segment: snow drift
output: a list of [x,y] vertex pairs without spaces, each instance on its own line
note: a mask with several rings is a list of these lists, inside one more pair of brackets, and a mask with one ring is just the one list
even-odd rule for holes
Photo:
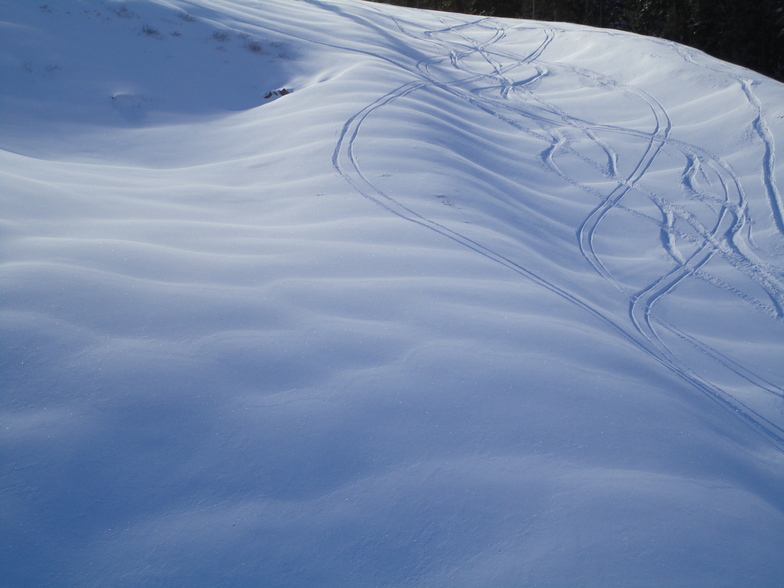
[[46,4],[0,1],[0,180],[2,187],[2,584],[10,586],[319,586],[773,586],[784,578],[784,208],[776,147],[784,138],[784,85],[669,42],[585,27],[418,11],[348,0],[53,1]]

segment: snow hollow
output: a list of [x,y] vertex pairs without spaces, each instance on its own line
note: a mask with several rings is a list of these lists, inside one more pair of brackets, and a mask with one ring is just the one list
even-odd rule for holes
[[784,142],[784,85],[670,42],[585,27],[420,11],[350,0],[0,0],[0,432],[0,584],[11,587],[266,586],[706,586],[781,586],[784,569],[784,186],[777,148]]

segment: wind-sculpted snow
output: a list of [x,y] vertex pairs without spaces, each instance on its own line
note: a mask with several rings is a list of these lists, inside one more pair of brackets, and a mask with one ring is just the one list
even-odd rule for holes
[[352,1],[63,2],[0,4],[0,181],[2,185],[2,551],[0,584],[12,586],[133,586],[146,585],[319,586],[773,586],[784,576],[784,217],[777,149],[784,135],[784,89],[780,84],[672,43],[584,27],[426,12]]

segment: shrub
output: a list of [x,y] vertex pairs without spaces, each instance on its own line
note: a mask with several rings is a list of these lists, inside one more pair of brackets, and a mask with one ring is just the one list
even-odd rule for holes
[[146,35],[150,37],[154,37],[159,38],[160,36],[159,31],[156,29],[146,24],[142,26],[142,32]]

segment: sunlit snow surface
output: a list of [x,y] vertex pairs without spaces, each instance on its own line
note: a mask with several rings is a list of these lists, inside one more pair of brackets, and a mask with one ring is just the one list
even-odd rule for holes
[[0,585],[21,586],[777,586],[784,574],[784,184],[776,150],[784,141],[784,85],[684,47],[632,35],[568,25],[431,13],[347,0],[194,1],[0,0],[0,224],[2,267]]

